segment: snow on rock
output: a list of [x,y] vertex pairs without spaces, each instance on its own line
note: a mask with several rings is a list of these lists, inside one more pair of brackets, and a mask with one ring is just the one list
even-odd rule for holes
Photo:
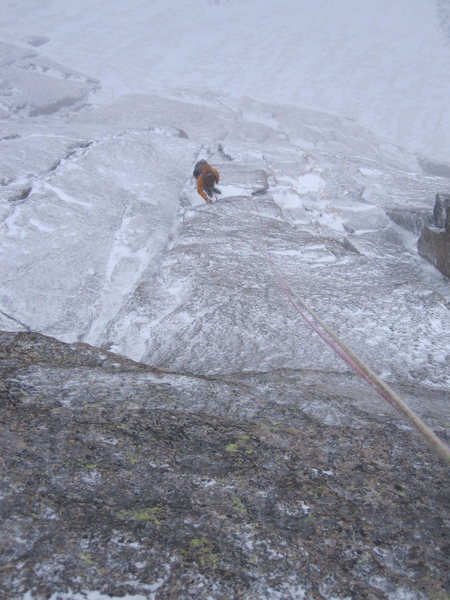
[[[69,341],[83,340],[96,345],[104,344],[133,359],[175,369],[205,373],[298,368],[345,369],[311,329],[299,320],[274,282],[265,255],[269,251],[277,268],[319,313],[376,368],[392,377],[446,387],[450,379],[445,341],[449,325],[448,312],[449,284],[420,260],[413,243],[387,216],[388,211],[418,212],[429,210],[436,191],[445,189],[446,179],[421,174],[416,157],[402,150],[379,145],[370,134],[351,121],[344,121],[315,111],[268,105],[244,98],[239,111],[134,94],[110,105],[87,108],[57,120],[40,118],[33,134],[29,120],[14,124],[15,136],[0,141],[16,151],[2,160],[9,170],[2,191],[5,195],[1,242],[2,314],[8,330],[13,323]],[[209,206],[195,192],[191,168],[199,156],[207,157],[220,169],[222,195]],[[440,333],[430,323],[441,322]],[[43,141],[43,153],[34,150]]]
[[86,77],[73,69],[67,68],[48,58],[39,55],[30,49],[22,48],[0,41],[0,117],[19,116],[26,114],[32,116],[55,113],[61,109],[72,108],[83,101],[93,91],[99,87],[99,82],[92,78]]
[[[177,209],[178,190],[192,161],[193,147],[180,137],[162,141],[160,135],[149,132],[137,132],[123,137],[107,136],[91,144],[81,153],[67,159],[36,182],[24,202],[13,203],[2,225],[2,256],[3,302],[4,312],[11,313],[34,329],[46,331],[63,339],[73,340],[90,335],[95,315],[114,314],[116,304],[120,304],[122,296],[133,289],[133,283],[167,243]],[[19,279],[11,276],[18,265],[22,273]],[[170,177],[165,177],[169,164],[173,164]]]

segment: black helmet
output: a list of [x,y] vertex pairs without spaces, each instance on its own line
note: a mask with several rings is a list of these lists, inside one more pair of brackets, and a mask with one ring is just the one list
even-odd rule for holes
[[203,159],[200,159],[195,165],[193,173],[193,175],[196,179],[201,173],[201,169],[203,165],[207,164],[207,161]]

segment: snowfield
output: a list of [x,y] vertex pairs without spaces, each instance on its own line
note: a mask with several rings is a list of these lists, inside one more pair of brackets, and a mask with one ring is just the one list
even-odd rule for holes
[[[333,0],[278,0],[276,4],[268,0],[155,0],[134,0],[126,4],[121,0],[78,0],[72,3],[65,0],[3,0],[0,27],[0,40],[31,49],[101,81],[102,89],[97,96],[99,101],[111,102],[125,93],[163,93],[199,100],[199,94],[229,105],[246,95],[269,103],[287,103],[353,118],[376,134],[383,142],[394,143],[448,164],[449,160],[450,112],[448,108],[450,81],[449,0],[340,0],[338,4]],[[35,45],[35,39],[49,40],[40,46]]]

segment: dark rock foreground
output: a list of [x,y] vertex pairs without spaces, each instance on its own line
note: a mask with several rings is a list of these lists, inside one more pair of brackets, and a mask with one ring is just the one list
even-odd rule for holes
[[[223,378],[164,373],[84,344],[67,344],[33,333],[0,333],[0,353],[2,417],[1,450],[2,471],[0,596],[3,600],[126,597],[137,599],[354,599],[449,599],[448,470],[411,429],[348,374],[283,372],[229,376]],[[441,411],[445,398],[429,391],[428,420],[443,438],[446,434]],[[421,390],[409,390],[410,397],[421,397]]]

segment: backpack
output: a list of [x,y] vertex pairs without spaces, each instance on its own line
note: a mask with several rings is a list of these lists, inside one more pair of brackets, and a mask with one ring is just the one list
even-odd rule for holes
[[202,166],[202,172],[203,188],[206,190],[211,190],[213,189],[216,182],[215,174],[214,173],[210,165],[207,164]]

